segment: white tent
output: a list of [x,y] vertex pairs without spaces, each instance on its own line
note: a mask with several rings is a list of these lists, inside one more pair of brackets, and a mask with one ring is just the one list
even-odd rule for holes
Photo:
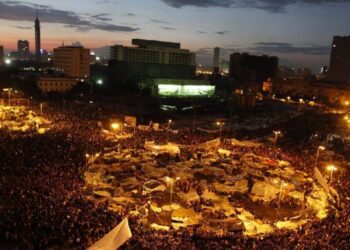
[[101,239],[93,245],[88,248],[88,250],[115,250],[122,246],[126,241],[132,237],[131,229],[129,228],[128,219],[126,218],[121,222],[112,230]]

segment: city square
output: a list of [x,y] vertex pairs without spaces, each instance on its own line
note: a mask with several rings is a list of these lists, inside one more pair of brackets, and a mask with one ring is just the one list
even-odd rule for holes
[[[67,104],[58,109],[53,105],[46,104],[41,111],[41,104],[25,106],[14,106],[2,105],[2,124],[9,124],[1,129],[3,136],[1,151],[5,158],[2,173],[3,190],[10,194],[2,209],[2,226],[6,240],[20,240],[23,247],[30,242],[37,248],[55,246],[81,248],[93,244],[127,216],[133,237],[125,244],[125,248],[178,248],[198,247],[202,244],[223,249],[234,244],[239,248],[278,244],[282,248],[286,248],[293,237],[314,237],[322,232],[321,227],[331,227],[335,234],[332,238],[316,237],[313,243],[324,247],[335,239],[338,245],[347,244],[347,226],[338,225],[346,225],[348,200],[347,171],[328,164],[326,147],[304,146],[310,153],[294,151],[290,143],[283,142],[284,132],[272,130],[264,140],[260,135],[257,139],[241,140],[233,138],[226,127],[221,130],[215,122],[211,134],[174,126],[177,121],[173,120],[157,125],[130,127],[125,123],[108,119],[102,122],[87,121],[89,105],[83,113],[75,104]],[[288,127],[300,114],[281,121]],[[310,244],[309,240],[299,243],[301,247]],[[32,145],[30,150],[22,151],[26,145]],[[16,123],[10,122],[17,111]],[[29,124],[20,130],[17,124]],[[24,226],[20,229],[16,228],[17,223]],[[19,233],[28,236],[19,238]],[[314,172],[317,165],[319,175]],[[18,201],[22,206],[14,206]],[[39,231],[46,233],[41,237]],[[43,123],[34,123],[37,119]]]

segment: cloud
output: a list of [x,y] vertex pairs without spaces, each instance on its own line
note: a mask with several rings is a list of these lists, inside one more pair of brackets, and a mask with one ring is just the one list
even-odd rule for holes
[[350,0],[160,0],[170,6],[175,8],[179,8],[188,6],[192,6],[206,8],[212,7],[237,8],[249,8],[266,10],[266,11],[278,13],[279,12],[285,12],[286,8],[291,5],[312,6],[316,6],[326,4],[348,4]]
[[91,15],[91,18],[94,19],[101,21],[107,22],[108,21],[112,21],[113,19],[109,17],[106,17],[110,15],[106,13],[100,13],[102,14]]
[[260,42],[253,45],[255,46],[247,49],[250,51],[252,51],[260,53],[271,53],[292,54],[296,54],[319,55],[326,55],[330,53],[330,47],[328,46],[319,45],[297,46],[292,45],[292,44],[280,42]]
[[129,16],[135,16],[135,14],[133,13],[127,13],[124,15]]
[[32,27],[24,26],[13,26],[11,27],[24,30],[28,30],[32,29]]
[[202,34],[206,34],[207,32],[199,30],[198,32],[197,30],[197,33]]
[[150,19],[151,22],[161,24],[171,24],[169,22],[161,20],[155,19]]
[[218,32],[214,32],[219,35],[223,35],[229,32],[230,31],[216,31]]
[[168,30],[176,30],[176,28],[170,27],[160,27],[161,29]]
[[138,28],[133,28],[128,26],[116,25],[112,23],[108,23],[109,19],[110,18],[104,17],[108,14],[99,14],[92,16],[90,18],[84,18],[83,15],[70,11],[66,11],[52,8],[50,6],[33,4],[21,1],[2,1],[0,4],[0,19],[16,21],[34,21],[35,14],[37,9],[39,11],[39,15],[42,21],[46,23],[52,23],[63,24],[67,27],[71,28],[75,28],[79,31],[99,30],[113,32],[132,32],[138,30]]

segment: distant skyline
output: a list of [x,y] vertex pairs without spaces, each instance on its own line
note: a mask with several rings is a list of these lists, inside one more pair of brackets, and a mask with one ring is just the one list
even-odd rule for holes
[[49,1],[50,0],[22,1],[0,0],[0,45],[4,45],[6,51],[16,50],[17,40],[24,39],[30,41],[30,51],[34,53],[34,20],[38,9],[41,23],[41,30],[42,48],[51,50],[63,43],[70,44],[78,42],[91,49],[117,44],[130,45],[132,38],[142,38],[168,41],[181,42],[183,48],[189,49],[197,53],[197,63],[211,65],[213,61],[213,47],[222,47],[222,58],[226,60],[231,52],[247,52],[258,55],[265,54],[279,56],[281,65],[300,67],[310,67],[316,74],[322,66],[329,64],[330,51],[333,35],[350,35],[349,20],[350,0],[197,0],[87,0],[83,1],[71,0]]

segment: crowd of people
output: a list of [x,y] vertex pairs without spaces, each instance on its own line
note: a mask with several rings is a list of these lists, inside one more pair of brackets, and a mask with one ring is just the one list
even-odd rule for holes
[[[14,245],[21,249],[44,249],[52,247],[79,249],[85,249],[99,239],[120,222],[124,215],[109,212],[106,203],[96,203],[87,196],[92,192],[85,185],[82,177],[85,170],[85,154],[99,152],[110,145],[101,134],[101,129],[96,122],[101,117],[91,117],[96,114],[83,108],[78,110],[76,105],[68,104],[64,105],[48,105],[44,107],[45,118],[51,121],[52,127],[44,135],[33,132],[17,133],[0,130],[0,154],[1,158],[0,179],[0,242],[9,246]],[[121,248],[128,249],[327,249],[350,249],[350,193],[349,174],[346,169],[341,175],[337,175],[332,184],[340,196],[340,204],[324,220],[311,222],[295,231],[282,230],[269,234],[251,237],[245,236],[239,231],[221,235],[203,232],[197,225],[179,230],[159,231],[142,227],[136,216],[129,219],[133,237]],[[251,148],[233,146],[226,139],[233,135],[223,133],[223,147],[238,154],[251,153],[275,159],[282,159],[290,162],[293,167],[313,175],[314,149],[286,138],[280,142],[279,147],[267,146]],[[167,133],[160,131],[136,131],[134,137],[120,141],[120,148],[143,148],[145,140],[153,140],[159,143],[166,143],[168,139]],[[175,134],[170,134],[170,140],[182,145],[195,144],[213,139],[219,135],[192,134],[191,130],[181,129]],[[304,133],[305,121],[299,116],[295,121],[279,125],[281,130]],[[312,124],[312,118],[304,118],[309,126],[308,131],[318,124]],[[186,157],[192,157],[192,152],[186,152]],[[242,132],[243,136],[248,138],[250,134]],[[260,136],[263,132],[257,131],[255,136]]]

